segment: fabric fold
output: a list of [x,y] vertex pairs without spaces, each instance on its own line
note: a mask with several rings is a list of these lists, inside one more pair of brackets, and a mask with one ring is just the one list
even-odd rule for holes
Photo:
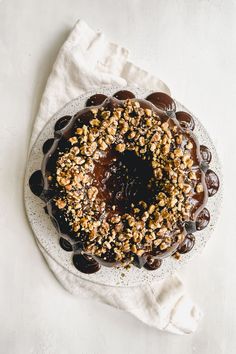
[[[135,65],[128,60],[128,50],[114,43],[109,42],[103,33],[94,31],[83,21],[78,21],[60,50],[47,82],[42,98],[38,114],[35,121],[31,141],[31,147],[44,126],[57,111],[68,102],[91,89],[107,86],[135,86],[164,92],[170,95],[170,90],[164,82]],[[103,303],[128,312],[144,323],[155,328],[177,334],[186,334],[195,331],[202,315],[200,310],[192,301],[185,291],[181,280],[175,275],[165,280],[132,287],[115,287],[102,285],[87,281],[69,272],[60,265],[38,244],[41,251],[54,275],[65,289],[76,296],[90,297]]]

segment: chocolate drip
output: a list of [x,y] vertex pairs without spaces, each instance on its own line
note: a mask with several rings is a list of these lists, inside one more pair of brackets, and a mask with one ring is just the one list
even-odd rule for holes
[[116,99],[123,100],[135,98],[135,95],[131,92],[127,90],[122,90],[117,92],[113,95]]
[[176,117],[179,122],[180,126],[184,129],[194,130],[195,126],[195,124],[194,120],[192,116],[186,112],[182,111],[178,111],[180,112],[176,112]]
[[49,151],[52,146],[54,142],[54,138],[53,138],[46,140],[44,144],[43,143],[43,147],[42,149],[44,154],[45,154]]
[[53,173],[55,171],[57,159],[58,157],[57,153],[55,151],[55,153],[49,156],[45,167],[45,171],[48,173]]
[[199,214],[196,221],[197,230],[199,231],[202,230],[208,226],[210,219],[210,214],[207,208],[204,208]]
[[71,227],[68,222],[67,223],[66,217],[63,212],[63,211],[55,207],[54,202],[52,201],[50,202],[51,210],[51,219],[58,232],[61,234],[68,235],[71,237],[75,236]]
[[83,273],[90,274],[94,273],[100,270],[100,266],[99,264],[96,260],[91,257],[84,254],[75,254],[73,257],[73,263],[76,268]]
[[40,196],[42,194],[44,186],[43,178],[42,173],[40,170],[36,170],[31,176],[29,180],[29,185],[32,192],[34,194],[37,196]]
[[193,247],[195,243],[195,238],[193,234],[190,234],[186,235],[186,236],[184,240],[178,248],[178,252],[181,254],[184,254],[190,251]]
[[150,270],[150,271],[158,269],[162,264],[162,260],[160,259],[156,259],[150,256],[146,258],[148,259],[147,260],[145,264],[144,263],[144,267],[146,270]]
[[204,161],[209,164],[211,162],[212,156],[212,155],[209,149],[207,149],[209,148],[203,145],[200,145],[200,153],[203,160]]
[[54,127],[54,130],[57,131],[58,131],[66,127],[66,126],[69,122],[71,118],[71,116],[63,116],[62,118],[58,119]]
[[106,95],[102,94],[96,94],[92,96],[87,100],[86,105],[86,107],[101,105],[105,100],[107,97]]
[[209,169],[206,173],[205,176],[206,183],[208,191],[208,196],[210,197],[214,196],[217,192],[219,188],[220,183],[217,174],[213,171]]
[[71,243],[65,239],[61,237],[59,241],[59,243],[62,249],[68,252],[71,252],[73,249]]
[[169,112],[175,112],[176,110],[176,106],[174,100],[168,95],[164,93],[160,92],[155,92],[151,94],[145,99],[147,100],[154,104],[156,107],[164,111]]

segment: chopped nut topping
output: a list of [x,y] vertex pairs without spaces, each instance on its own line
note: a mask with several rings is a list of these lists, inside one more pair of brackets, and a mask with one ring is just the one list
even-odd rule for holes
[[77,128],[76,132],[78,135],[82,135],[83,133],[83,128]]
[[116,150],[119,152],[124,152],[125,150],[125,144],[119,144],[116,146]]
[[97,128],[100,124],[100,121],[97,119],[93,119],[90,121],[90,125],[92,126],[96,126]]
[[199,193],[203,192],[204,188],[203,190],[203,186],[200,182],[198,185],[197,183],[196,189],[197,193]]
[[75,137],[72,137],[68,140],[70,141],[72,145],[76,144],[78,141],[77,137],[73,136]]
[[104,151],[108,148],[108,145],[104,142],[106,141],[104,141],[100,139],[99,138],[98,144],[99,148]]
[[[181,221],[189,220],[192,210],[192,206],[189,199],[195,192],[199,193],[203,192],[203,186],[201,182],[201,173],[195,171],[193,166],[194,162],[191,156],[193,144],[180,127],[172,124],[172,119],[166,116],[163,120],[154,109],[142,108],[137,100],[127,100],[122,107],[116,107],[111,111],[100,108],[92,108],[89,113],[94,115],[88,124],[76,129],[75,135],[68,138],[72,146],[64,152],[59,154],[54,181],[60,190],[60,198],[54,199],[57,207],[61,209],[73,231],[78,234],[78,238],[83,236],[84,250],[106,260],[113,254],[115,260],[124,263],[133,259],[134,255],[141,257],[157,249],[161,252],[169,252],[169,248],[177,240],[180,244],[186,236],[182,233],[176,235],[176,225]],[[94,177],[93,172],[101,157],[104,158],[113,149],[121,153],[128,151],[134,153],[141,159],[148,161],[153,173],[147,183],[147,187],[152,195],[151,199],[139,201],[131,205],[129,212],[122,214],[116,205],[109,205],[106,199],[101,196],[98,182]],[[48,180],[53,182],[54,177],[48,175]],[[178,259],[178,252],[174,255]]]
[[189,141],[187,145],[186,146],[187,149],[192,149],[193,148],[193,144]]
[[56,203],[55,203],[59,209],[63,209],[66,205],[66,202],[64,200],[60,199],[56,200]]
[[148,117],[151,117],[152,116],[152,112],[151,109],[145,109],[145,112]]
[[88,197],[90,200],[94,200],[96,197],[98,193],[98,189],[96,187],[92,186],[88,191]]

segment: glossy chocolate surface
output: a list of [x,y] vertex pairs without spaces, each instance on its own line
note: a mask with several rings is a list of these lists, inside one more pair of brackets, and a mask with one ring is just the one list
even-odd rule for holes
[[74,265],[80,272],[88,274],[91,274],[96,272],[99,271],[100,267],[101,267],[97,261],[93,258],[89,256],[82,254],[75,254],[73,257],[73,263]]
[[86,107],[95,106],[101,105],[105,100],[107,97],[106,95],[100,94],[96,94],[92,96],[87,100],[86,105]]
[[160,259],[156,259],[150,256],[147,259],[146,264],[145,262],[144,267],[146,270],[153,271],[151,270],[156,270],[161,267],[162,263],[162,260]]
[[210,221],[210,214],[208,209],[206,208],[204,208],[199,214],[196,221],[196,228],[198,231],[202,230],[207,227]]
[[209,149],[204,145],[200,145],[200,153],[203,160],[204,161],[209,164],[211,162],[212,156],[212,155]]
[[43,147],[42,150],[45,155],[51,148],[54,142],[54,138],[52,138],[47,140],[46,140],[44,144],[43,143]]
[[73,248],[70,242],[65,239],[62,237],[60,237],[59,242],[60,245],[62,249],[63,249],[68,252],[70,252],[74,249]]
[[135,204],[142,200],[146,202],[150,202],[151,196],[147,187],[149,181],[153,175],[153,171],[148,162],[140,158],[133,152],[126,152],[122,154],[112,150],[107,153],[105,157],[100,159],[99,163],[95,164],[94,174],[95,178],[95,184],[99,191],[100,198],[106,202],[108,208],[115,206],[117,212],[122,213],[129,212],[131,203]]
[[123,90],[119,91],[112,96],[119,100],[123,100],[136,98],[135,97],[135,95],[131,92],[127,90]]
[[210,198],[211,197],[214,196],[217,192],[219,188],[220,184],[219,179],[216,173],[210,169],[206,172],[205,178],[206,176],[206,182],[208,190],[208,194]]
[[181,111],[177,112],[176,113],[176,117],[180,124],[182,128],[192,130],[194,130],[195,127],[195,123],[193,118],[189,113]]
[[[68,139],[78,127],[88,123],[91,118],[89,109],[85,108],[73,117],[67,116],[60,118],[55,125],[55,137],[46,141],[43,146],[44,158],[41,171],[34,172],[29,181],[32,192],[47,202],[47,210],[60,235],[66,235],[73,240],[72,244],[65,238],[61,237],[59,241],[61,247],[68,252],[76,249],[81,251],[73,255],[73,264],[79,271],[89,274],[99,271],[101,265],[111,266],[116,265],[112,253],[107,255],[106,260],[86,254],[81,254],[83,247],[83,239],[86,240],[86,235],[80,234],[78,244],[78,237],[68,224],[63,214],[54,204],[53,197],[59,193],[56,186],[50,183],[47,177],[55,171],[57,160],[60,152],[67,151],[70,147]],[[126,152],[122,155],[113,150],[109,150],[95,165],[94,178],[99,191],[99,197],[106,202],[108,209],[113,212],[112,206],[121,213],[128,212],[131,203],[137,204],[141,199],[149,203],[156,192],[151,193],[145,188],[152,174],[152,170],[147,162],[138,158],[133,152]],[[162,259],[171,255],[178,250],[182,254],[190,251],[194,245],[195,239],[192,233],[197,230],[201,230],[209,224],[210,216],[209,212],[205,207],[199,214],[198,212],[207,202],[205,190],[203,193],[197,194],[192,196],[193,210],[192,219],[178,227],[185,233],[185,240],[180,244],[176,242],[171,249],[161,251],[159,247],[149,255],[134,258],[133,264],[139,268],[143,267],[148,270],[158,269],[161,265]],[[141,107],[154,109],[153,104],[157,107],[156,111],[162,120],[173,119],[172,124],[179,124],[179,129],[190,131],[194,129],[195,125],[193,118],[187,112],[179,112],[175,114],[176,106],[174,100],[164,93],[157,92],[148,96],[146,100],[139,100]],[[219,179],[213,171],[208,169],[208,164],[211,160],[211,154],[207,147],[199,145],[194,135],[190,132],[185,132],[191,140],[194,146],[192,153],[192,158],[196,166],[197,177],[200,181],[205,172],[199,167],[203,162],[207,163],[205,181],[209,196],[213,196],[219,188]],[[103,105],[107,111],[123,105],[122,100],[134,98],[133,92],[122,90],[114,94],[114,98],[109,98],[102,94],[96,94],[89,98],[86,104],[87,107]],[[171,111],[174,116],[169,116]],[[72,246],[75,241],[77,246]]]
[[175,112],[176,110],[176,105],[174,101],[171,97],[164,93],[160,92],[155,92],[147,96],[146,100],[151,102],[155,106],[160,109],[166,112]]
[[194,246],[195,242],[195,238],[193,234],[187,234],[182,244],[178,247],[178,251],[180,254],[184,254],[190,251],[191,251],[191,250]]
[[29,185],[32,192],[34,194],[37,196],[40,196],[42,194],[44,186],[44,183],[42,174],[41,170],[36,170],[31,176],[29,180]]
[[58,120],[57,121],[54,128],[56,132],[57,131],[58,131],[62,129],[67,125],[71,118],[71,116],[66,116],[62,117]]

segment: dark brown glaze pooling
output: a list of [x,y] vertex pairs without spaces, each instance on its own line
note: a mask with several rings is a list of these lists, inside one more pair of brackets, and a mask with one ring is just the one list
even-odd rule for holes
[[70,252],[74,249],[73,248],[70,242],[62,237],[59,239],[59,243],[62,249],[68,252]]
[[192,130],[194,130],[195,127],[195,123],[193,118],[189,113],[181,111],[177,112],[176,113],[176,117],[180,124],[182,128]]
[[58,131],[64,128],[69,122],[71,118],[71,116],[64,116],[58,120],[57,121],[54,128],[56,132],[57,131]]
[[97,261],[92,257],[88,256],[84,254],[75,254],[73,257],[73,263],[74,265],[80,272],[88,274],[91,274],[96,272],[99,271],[100,267],[101,267]]
[[31,176],[29,180],[29,185],[32,192],[34,194],[37,196],[40,196],[42,194],[44,186],[44,183],[42,174],[41,170],[36,170]]
[[86,105],[86,107],[95,106],[101,105],[105,100],[107,97],[106,95],[102,94],[96,94],[92,96],[87,100]]
[[194,246],[195,242],[195,238],[193,234],[187,234],[182,244],[178,247],[178,251],[180,254],[184,254],[190,251],[191,251]]
[[211,197],[213,196],[217,193],[220,184],[219,179],[216,173],[210,169],[206,172],[205,179],[206,177],[206,182],[208,190],[208,194],[210,198]]
[[202,230],[208,226],[210,219],[210,214],[207,208],[204,208],[199,214],[196,221],[196,228],[198,231]]
[[131,92],[127,90],[122,90],[117,92],[112,96],[119,100],[123,100],[136,98],[135,97],[135,95]]
[[200,153],[203,160],[204,161],[208,164],[211,162],[212,156],[212,155],[209,149],[204,145],[200,145]]
[[126,152],[122,154],[112,150],[104,158],[100,158],[99,163],[95,164],[94,174],[95,178],[95,184],[99,191],[99,197],[106,202],[108,208],[115,206],[117,211],[122,214],[122,213],[129,212],[131,203],[137,204],[137,203],[142,200],[150,204],[151,196],[147,187],[149,181],[153,176],[153,172],[148,161],[143,160],[137,156],[134,152]]
[[52,138],[47,140],[46,140],[44,144],[43,143],[43,147],[42,149],[44,154],[46,154],[51,148],[54,142],[54,138]]
[[162,110],[166,112],[175,112],[176,110],[176,106],[174,100],[168,95],[162,92],[155,92],[147,96],[146,100],[149,101],[157,107]]
[[[61,212],[55,206],[52,199],[58,191],[56,186],[49,182],[47,176],[54,171],[59,152],[68,151],[69,147],[68,138],[73,135],[75,129],[89,123],[90,118],[90,109],[86,108],[73,117],[67,116],[60,118],[55,125],[55,137],[44,142],[43,151],[45,155],[41,171],[36,171],[31,177],[29,183],[32,192],[36,195],[47,201],[47,208],[49,215],[60,233],[68,236],[73,241],[71,245],[67,239],[61,237],[59,242],[62,248],[67,251],[76,251],[80,253],[73,256],[73,263],[79,271],[89,274],[96,272],[100,269],[100,264],[108,266],[114,266],[113,255],[108,255],[106,261],[95,256],[80,254],[83,250],[83,234],[80,234],[80,240],[78,244],[78,237],[70,228]],[[110,151],[95,166],[94,174],[99,190],[99,196],[107,202],[108,207],[112,205],[121,212],[127,211],[131,202],[138,203],[140,199],[150,202],[152,197],[149,191],[144,188],[152,172],[146,163],[135,156],[125,154],[117,156],[117,152]],[[169,256],[178,250],[179,253],[185,253],[190,251],[194,245],[195,239],[192,232],[205,228],[210,219],[210,214],[206,208],[199,213],[197,218],[179,226],[186,235],[184,241],[180,244],[176,243],[172,248],[162,252],[158,247],[152,256],[134,257],[133,264],[140,268],[143,267],[148,270],[155,270],[161,266],[162,258]],[[167,95],[159,92],[148,95],[147,100],[138,100],[143,108],[153,109],[153,105],[157,107],[156,112],[162,120],[173,119],[172,124],[179,122],[181,129],[193,130],[195,126],[193,118],[187,112],[175,112],[176,108],[174,100]],[[87,107],[103,105],[105,110],[111,110],[115,107],[123,106],[122,100],[135,97],[130,91],[122,90],[115,94],[113,99],[101,94],[92,95],[86,104]],[[211,154],[206,146],[199,146],[194,136],[189,133],[194,146],[192,159],[196,165],[200,166],[201,161],[209,163],[211,159]],[[219,187],[219,179],[213,171],[208,170],[206,174],[206,182],[209,196],[214,195]],[[207,200],[200,195],[193,197],[196,214],[205,204]],[[199,178],[203,172],[198,167],[197,172]]]
[[147,259],[146,263],[144,264],[144,268],[147,270],[151,271],[156,270],[161,267],[162,263],[162,260],[160,259],[156,259],[150,256]]

